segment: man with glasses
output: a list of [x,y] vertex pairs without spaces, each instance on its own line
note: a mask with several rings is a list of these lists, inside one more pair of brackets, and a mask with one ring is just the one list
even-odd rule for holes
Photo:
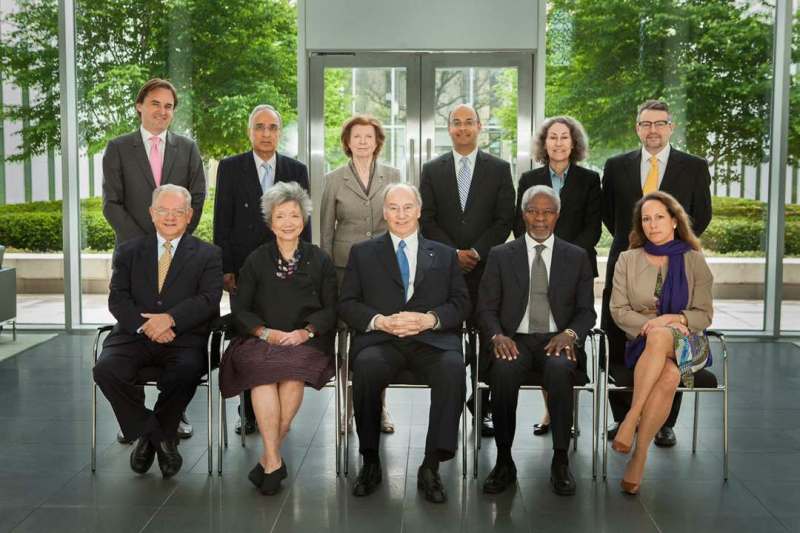
[[[152,193],[158,187],[164,184],[180,185],[190,191],[193,216],[187,227],[187,232],[192,233],[199,223],[206,194],[206,182],[203,166],[198,147],[192,139],[168,131],[178,102],[177,92],[168,80],[154,78],[145,83],[139,91],[135,101],[135,108],[141,122],[139,130],[113,139],[108,143],[103,158],[103,213],[115,233],[116,245],[137,237],[154,234],[155,230],[149,212]],[[178,431],[180,438],[190,438],[194,430],[184,415]],[[119,443],[130,443],[119,430],[117,437]]]
[[[633,385],[632,371],[624,367],[625,335],[611,319],[609,307],[615,265],[619,254],[628,248],[628,237],[632,227],[633,205],[645,194],[657,190],[667,192],[676,198],[690,216],[695,234],[700,236],[711,220],[710,174],[707,160],[678,150],[670,145],[670,139],[675,127],[667,103],[657,100],[647,100],[638,107],[636,131],[641,141],[641,148],[606,160],[603,176],[603,221],[613,238],[606,269],[606,280],[603,295],[601,325],[608,335],[612,374],[618,386]],[[656,445],[664,447],[674,446],[676,442],[673,428],[679,412],[681,397],[679,392],[675,397],[670,415],[654,440]],[[612,392],[609,399],[616,425],[609,429],[608,438],[613,439],[619,424],[624,418],[630,406],[631,392]]]
[[[248,136],[253,150],[221,160],[217,171],[214,214],[214,242],[223,250],[224,289],[229,293],[231,300],[235,299],[237,290],[237,276],[246,258],[262,244],[275,238],[271,230],[264,224],[260,201],[263,193],[276,182],[296,182],[310,194],[307,167],[302,163],[277,152],[281,135],[282,119],[278,111],[271,105],[262,104],[255,107],[250,114],[248,124]],[[240,433],[243,425],[246,435],[256,432],[255,417],[250,399],[250,392],[245,391],[244,421],[241,417],[235,426],[236,434]],[[300,238],[311,243],[311,225],[307,223]]]
[[[422,202],[421,232],[427,238],[441,242],[456,249],[460,266],[465,278],[473,304],[477,301],[478,288],[489,251],[494,246],[505,242],[511,230],[515,213],[515,193],[510,170],[510,164],[478,148],[478,139],[481,129],[480,117],[471,105],[459,104],[450,112],[448,129],[454,149],[423,165],[420,183]],[[482,436],[492,436],[494,432],[490,413],[488,394],[483,394],[481,400],[482,419],[480,425]],[[478,358],[473,347],[468,364],[478,365]],[[481,373],[489,363],[484,357]],[[472,409],[473,403],[471,399],[468,404]]]
[[[182,413],[191,400],[206,369],[207,338],[212,320],[219,315],[219,303],[222,292],[222,262],[220,249],[187,233],[193,214],[190,192],[181,186],[165,184],[153,191],[149,213],[156,232],[121,243],[115,250],[109,298],[109,309],[118,322],[105,340],[102,351],[93,372],[95,381],[110,403],[127,440],[139,439],[130,456],[130,467],[137,473],[144,474],[149,470],[156,456],[164,479],[174,476],[182,467],[182,458],[177,448],[178,428]],[[159,395],[153,409],[146,408],[142,388],[137,379],[140,370],[147,367],[161,368],[157,381]]]

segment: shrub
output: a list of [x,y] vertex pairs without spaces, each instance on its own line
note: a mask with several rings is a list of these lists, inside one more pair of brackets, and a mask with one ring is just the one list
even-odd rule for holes
[[6,246],[38,252],[62,250],[62,218],[60,210],[53,212],[30,212],[4,213],[0,214],[0,242]]
[[[736,218],[714,218],[701,237],[704,248],[720,253],[744,252],[753,251],[763,251],[765,247],[765,222],[761,220],[748,220]],[[800,255],[800,222],[787,221],[785,225],[785,236],[784,249],[786,255]]]

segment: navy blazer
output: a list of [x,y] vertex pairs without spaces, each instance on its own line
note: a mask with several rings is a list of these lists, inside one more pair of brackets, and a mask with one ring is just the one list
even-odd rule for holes
[[381,331],[365,332],[371,320],[376,314],[389,315],[403,311],[425,312],[432,311],[438,316],[441,328],[437,330],[429,330],[410,338],[443,350],[461,350],[460,327],[471,311],[469,296],[458,262],[455,250],[440,243],[419,236],[416,271],[412,298],[406,302],[400,271],[389,232],[353,245],[343,281],[338,308],[340,316],[356,333],[351,343],[351,354],[355,355],[365,347],[393,340],[398,338]]
[[[222,248],[224,273],[238,274],[247,257],[258,247],[266,242],[275,241],[274,233],[266,226],[261,209],[261,198],[263,193],[252,150],[223,160],[218,165],[215,197],[213,239],[215,244]],[[275,182],[296,182],[311,195],[307,168],[303,163],[279,153],[276,155]],[[311,224],[309,218],[301,235],[302,240],[311,242]]]
[[158,291],[158,249],[157,236],[153,234],[127,241],[116,248],[113,258],[113,271],[110,286],[109,309],[118,322],[104,342],[104,347],[145,340],[147,336],[136,332],[146,321],[140,313],[169,313],[175,321],[174,331],[176,336],[170,345],[186,347],[205,347],[212,321],[219,316],[219,304],[222,293],[222,276],[221,253],[219,248],[187,234],[183,235],[176,250],[161,292]]

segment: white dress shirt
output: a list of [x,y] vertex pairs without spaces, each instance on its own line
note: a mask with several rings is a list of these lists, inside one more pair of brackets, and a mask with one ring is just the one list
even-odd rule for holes
[[[670,152],[670,146],[669,144],[655,155],[658,160],[658,178],[657,189],[660,188],[665,172]],[[640,169],[640,175],[641,185],[643,188],[651,166],[650,159],[652,156],[643,146],[642,151]]]
[[272,157],[268,160],[264,160],[259,157],[253,149],[253,155],[257,171],[258,178],[260,183],[262,182],[264,174],[264,170],[261,165],[265,163],[271,168],[272,184],[269,185],[274,184],[276,177],[275,173],[276,167],[276,152],[273,153]]
[[[151,144],[150,137],[155,135],[148,131],[142,126],[140,126],[140,130],[148,159],[150,162],[151,148]],[[162,164],[163,166],[165,148],[166,142],[167,132],[166,130],[157,135],[160,140],[159,151],[161,156]]]
[[[534,239],[526,232],[525,238],[528,262],[528,278],[530,281],[530,274],[536,254],[536,246],[542,244],[546,246],[541,253],[542,259],[545,264],[547,273],[548,281],[550,276],[551,269],[552,253],[555,238],[552,234],[544,242],[540,243]],[[528,334],[530,310],[531,308],[531,302],[529,301],[524,314],[516,332],[522,334]],[[549,314],[549,332],[558,332],[551,311]]]

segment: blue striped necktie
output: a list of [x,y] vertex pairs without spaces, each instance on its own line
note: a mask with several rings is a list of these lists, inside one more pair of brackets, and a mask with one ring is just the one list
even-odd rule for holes
[[404,250],[405,250],[406,244],[404,240],[401,240],[398,244],[398,248],[396,254],[401,275],[404,291],[404,298],[407,298],[410,274],[410,269],[408,259]]
[[261,166],[263,170],[261,180],[262,192],[266,192],[267,189],[272,186],[273,182],[272,173],[272,166],[265,162]]
[[469,159],[466,157],[462,157],[457,178],[460,201],[462,211],[464,210],[467,202],[471,181],[470,176]]

